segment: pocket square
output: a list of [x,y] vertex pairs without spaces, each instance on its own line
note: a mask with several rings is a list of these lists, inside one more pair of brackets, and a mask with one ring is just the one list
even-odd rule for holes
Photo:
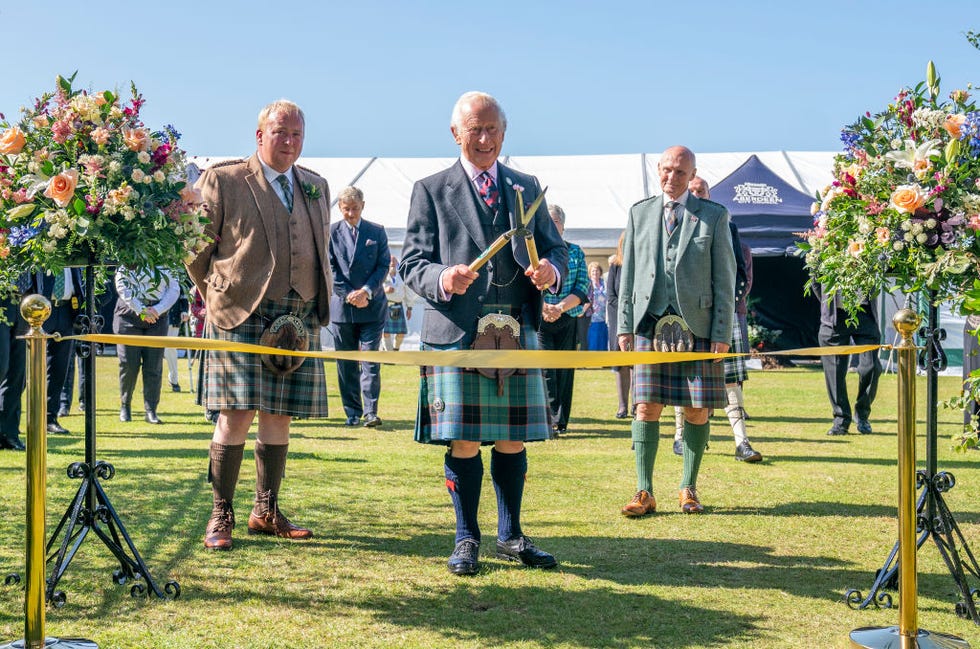
[[369,246],[376,245],[376,241],[371,239],[367,239],[365,242],[365,246]]

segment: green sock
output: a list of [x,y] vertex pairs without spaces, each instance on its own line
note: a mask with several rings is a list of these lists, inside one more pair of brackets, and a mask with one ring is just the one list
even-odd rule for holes
[[685,420],[683,435],[683,473],[680,488],[689,487],[696,487],[697,478],[703,454],[709,438],[710,423],[693,424]]
[[654,465],[659,443],[659,422],[652,422],[633,420],[631,427],[632,444],[635,454],[638,490],[644,490],[652,494],[652,482]]

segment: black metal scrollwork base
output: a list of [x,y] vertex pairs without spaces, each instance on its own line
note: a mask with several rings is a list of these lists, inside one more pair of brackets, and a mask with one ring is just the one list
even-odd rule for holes
[[[81,483],[73,499],[47,544],[48,563],[53,563],[51,574],[47,579],[46,598],[54,606],[59,608],[66,603],[66,594],[56,587],[89,532],[93,532],[119,561],[120,567],[113,572],[113,580],[121,586],[134,579],[141,579],[143,583],[134,583],[129,591],[134,598],[152,593],[160,598],[176,599],[180,594],[180,587],[177,581],[168,581],[162,591],[157,585],[99,481],[112,479],[116,471],[111,464],[96,459],[95,408],[95,390],[96,378],[94,349],[87,343],[80,343],[79,354],[86,366],[88,379],[84,387],[85,413],[85,461],[72,463],[67,470],[69,478],[81,479]],[[75,333],[82,334],[101,331],[104,319],[95,313],[93,266],[89,265],[86,269],[85,280],[89,297],[86,301],[86,313],[79,315],[74,325]]]
[[[947,367],[947,359],[940,343],[946,338],[946,331],[938,327],[938,310],[933,292],[928,307],[928,324],[919,331],[923,346],[918,358],[918,364],[927,374],[926,433],[926,468],[917,472],[916,485],[921,492],[917,500],[917,550],[931,538],[934,542],[963,599],[955,605],[956,615],[980,625],[977,603],[980,598],[980,589],[970,588],[967,574],[980,581],[980,567],[945,500],[943,494],[956,486],[953,474],[937,471],[937,430],[938,374]],[[892,595],[881,591],[898,589],[898,546],[896,542],[881,569],[876,572],[875,580],[866,598],[858,589],[849,589],[843,597],[851,609],[864,609],[871,605],[880,608],[892,608]]]

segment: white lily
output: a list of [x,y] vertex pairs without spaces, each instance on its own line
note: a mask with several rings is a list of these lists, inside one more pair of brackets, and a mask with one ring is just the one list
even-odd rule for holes
[[922,172],[931,168],[930,157],[939,156],[940,152],[938,146],[942,142],[938,140],[931,140],[924,142],[917,147],[913,140],[905,140],[903,149],[899,150],[886,152],[883,157],[894,162],[896,167],[909,169],[916,173]]

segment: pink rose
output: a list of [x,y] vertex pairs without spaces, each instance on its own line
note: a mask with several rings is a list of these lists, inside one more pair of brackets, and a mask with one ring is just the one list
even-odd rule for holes
[[0,154],[16,154],[20,153],[26,143],[26,139],[23,133],[18,127],[14,126],[0,134]]
[[970,216],[967,223],[968,227],[976,231],[980,231],[980,213],[971,215]]
[[78,179],[78,171],[75,169],[69,169],[52,178],[49,183],[47,188],[44,193],[45,196],[52,199],[60,207],[66,207],[73,198]]
[[858,258],[863,250],[864,248],[864,243],[859,241],[855,241],[851,240],[848,245],[848,251],[853,257]]
[[875,231],[876,236],[876,240],[881,244],[886,244],[890,239],[890,230],[886,227],[877,227]]
[[109,140],[110,134],[108,130],[102,127],[98,127],[92,131],[90,135],[93,142],[100,146],[105,144]]
[[148,150],[149,146],[149,134],[145,129],[139,128],[123,128],[122,131],[124,143],[130,150],[135,152]]

